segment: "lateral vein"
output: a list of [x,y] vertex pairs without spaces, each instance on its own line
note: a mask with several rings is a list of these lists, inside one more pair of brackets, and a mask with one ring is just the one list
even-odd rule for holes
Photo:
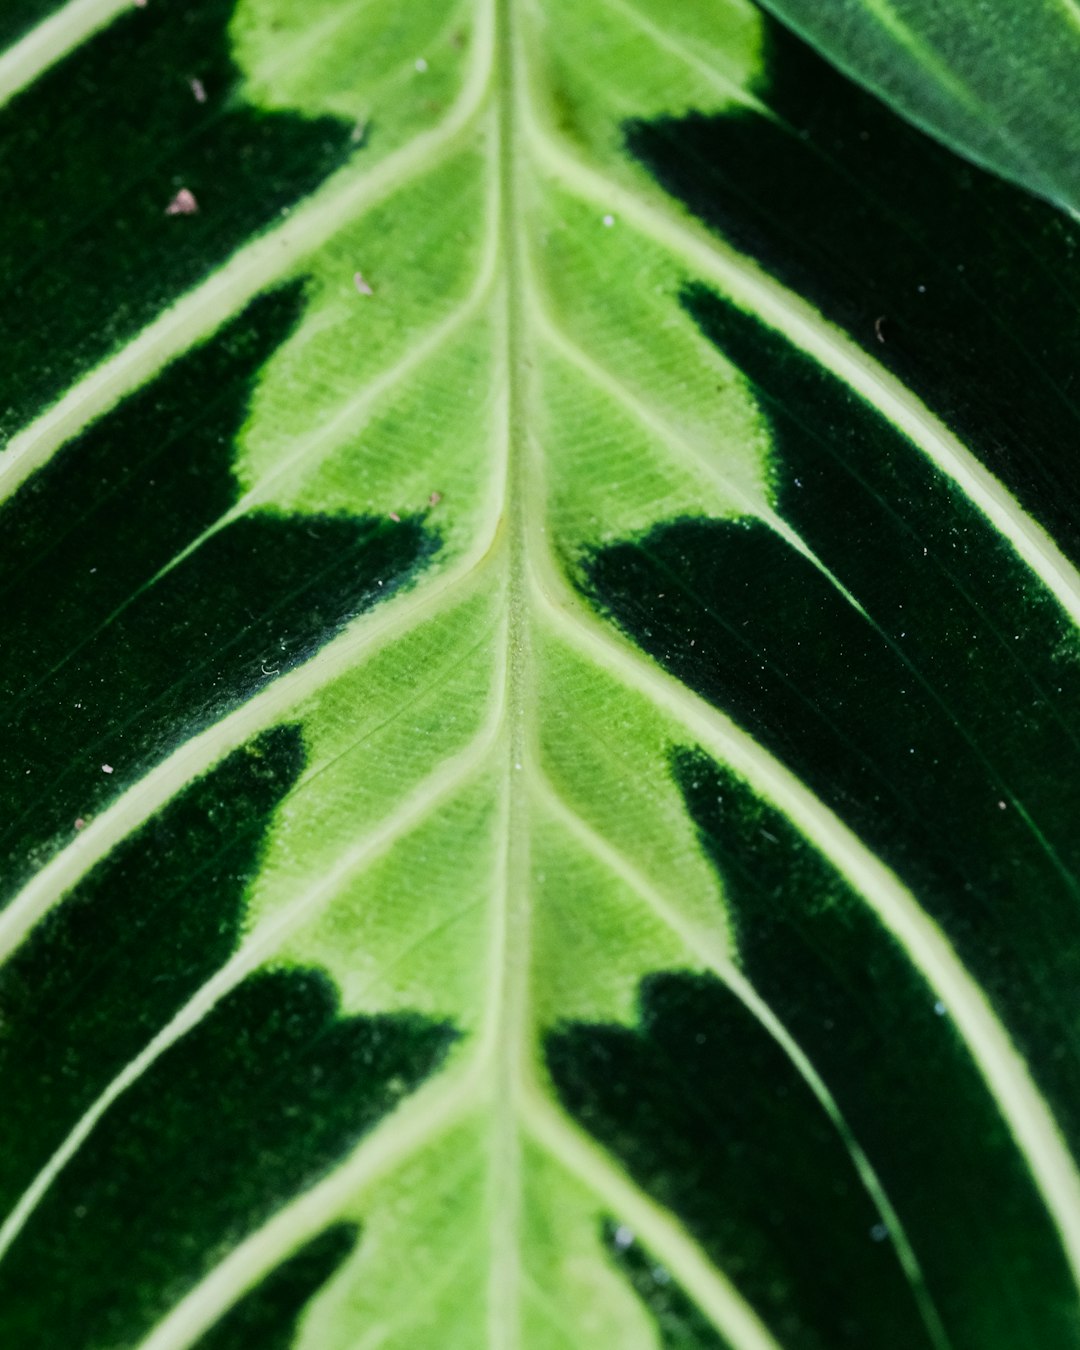
[[167,1050],[208,1016],[215,1006],[272,955],[295,930],[325,907],[340,888],[392,849],[395,844],[430,818],[446,801],[462,790],[491,752],[495,737],[490,727],[481,732],[469,748],[441,764],[399,809],[364,836],[324,875],[317,886],[299,896],[269,920],[257,926],[228,961],[187,1002],[128,1065],[105,1087],[44,1165],[0,1227],[0,1261],[65,1166],[69,1163],[111,1105],[149,1070]]
[[0,462],[0,501],[9,496],[65,442],[185,350],[216,329],[262,289],[292,273],[303,257],[312,253],[345,225],[414,179],[471,126],[484,101],[489,63],[483,59],[492,37],[481,27],[468,77],[459,96],[443,120],[367,171],[363,163],[341,170],[301,208],[237,253],[202,283],[170,307],[127,344],[77,382],[60,400],[11,438]]
[[597,1195],[612,1212],[632,1227],[646,1247],[671,1270],[678,1272],[679,1282],[714,1326],[723,1333],[733,1350],[783,1350],[732,1284],[681,1225],[612,1163],[606,1153],[550,1103],[538,1086],[528,1096],[524,1125],[536,1143]]
[[963,965],[944,933],[901,882],[824,803],[755,740],[720,711],[678,682],[587,610],[548,557],[534,595],[554,627],[585,654],[669,713],[706,749],[733,768],[788,817],[866,901],[934,989],[940,993],[1028,1163],[1037,1186],[1059,1232],[1075,1279],[1080,1283],[1080,1176],[1054,1119],[1026,1065],[978,984]]
[[548,809],[599,863],[621,879],[682,943],[689,954],[717,977],[735,996],[783,1050],[833,1122],[866,1189],[884,1219],[933,1344],[939,1350],[949,1350],[949,1342],[923,1276],[915,1251],[888,1195],[873,1166],[828,1087],[800,1045],[737,964],[735,955],[726,943],[717,941],[712,931],[687,920],[679,910],[641,871],[561,797],[547,778],[538,774],[533,785]]
[[43,916],[122,840],[135,831],[179,791],[207,771],[214,763],[286,714],[287,710],[363,659],[380,643],[388,644],[406,635],[446,604],[464,598],[472,584],[481,584],[492,545],[490,541],[423,587],[369,611],[304,664],[278,678],[237,709],[185,743],[121,795],[51,859],[23,887],[0,915],[0,963],[7,959]]
[[654,197],[632,191],[589,165],[534,120],[529,129],[538,161],[575,194],[619,215],[661,244],[785,336],[875,408],[964,493],[1057,600],[1074,624],[1080,625],[1080,575],[1043,528],[938,418],[906,387],[868,357],[847,336],[749,260],[728,247],[691,220],[680,217]]

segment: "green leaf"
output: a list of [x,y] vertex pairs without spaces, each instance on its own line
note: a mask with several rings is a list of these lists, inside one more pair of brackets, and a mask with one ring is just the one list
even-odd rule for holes
[[[1073,462],[1078,229],[1070,216],[960,158],[858,87],[747,0],[205,0],[12,4],[0,26],[0,185],[4,187],[0,490],[0,1341],[27,1350],[513,1350],[1012,1350],[1080,1343],[1080,1026],[1077,1022],[1080,774],[1080,502]],[[1069,157],[1044,41],[1050,10],[1028,16],[1024,89],[1047,181]],[[945,138],[1046,195],[1068,196],[994,156],[1002,125],[964,105],[982,143],[955,129]],[[940,17],[952,91],[972,52],[961,15]]]
[[1073,0],[1040,0],[1021,6],[1006,0],[984,0],[978,5],[942,5],[932,0],[834,0],[827,5],[808,0],[764,0],[766,7],[867,88],[888,100],[898,111],[963,155],[1074,212],[1080,209],[1080,118],[1072,92],[1080,53],[1080,10]]

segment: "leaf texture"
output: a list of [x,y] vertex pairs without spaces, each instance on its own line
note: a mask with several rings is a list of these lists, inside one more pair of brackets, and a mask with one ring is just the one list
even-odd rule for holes
[[915,123],[963,155],[1075,213],[1080,202],[1080,183],[1076,169],[1080,129],[1073,100],[1068,95],[1080,53],[1080,11],[1073,0],[1051,0],[1022,7],[998,0],[972,7],[945,7],[928,0],[846,0],[819,6],[807,0],[770,0],[767,7],[862,84],[884,98]]
[[[1007,1350],[1080,1344],[1080,1029],[1076,1017],[1080,561],[1071,347],[1079,279],[1073,219],[918,132],[748,0],[366,0],[150,0],[144,7],[77,0],[12,7],[0,28],[0,182],[7,185],[0,418],[0,683],[0,1341],[28,1350],[581,1350]],[[852,28],[861,79],[882,52]],[[1008,171],[958,132],[951,142]]]

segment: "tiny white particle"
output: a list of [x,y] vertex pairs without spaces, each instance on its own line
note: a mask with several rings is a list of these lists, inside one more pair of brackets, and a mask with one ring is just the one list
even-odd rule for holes
[[657,1284],[664,1285],[670,1281],[670,1274],[664,1267],[658,1266],[653,1268],[652,1272],[654,1280]]
[[997,803],[998,809],[1003,811],[1007,809],[1006,806],[1006,802],[1003,800],[999,800]]
[[353,278],[354,285],[358,293],[362,295],[369,296],[374,294],[373,290],[370,284],[366,281],[361,272],[356,271]]
[[165,209],[165,215],[170,216],[186,216],[196,214],[199,209],[197,201],[193,193],[187,187],[182,187],[176,193]]
[[625,1250],[634,1243],[634,1235],[631,1229],[625,1225],[619,1225],[616,1229],[613,1238],[614,1244],[618,1250]]
[[112,765],[106,764],[102,764],[101,767],[102,771],[106,774],[112,774],[114,770]]
[[615,222],[614,216],[610,214],[606,214],[603,218],[603,225],[609,228],[613,226]]
[[416,59],[415,64],[415,69],[420,73],[425,73],[428,69],[428,63],[426,59],[422,57]]
[[883,1224],[880,1223],[873,1226],[870,1230],[870,1236],[873,1241],[878,1242],[884,1241],[888,1235],[888,1228]]
[[936,1015],[941,1016],[945,1015],[946,1009],[945,1004],[940,1000],[934,1003],[934,1011]]
[[207,100],[207,96],[205,87],[200,79],[196,78],[192,78],[189,83],[196,102],[200,104],[205,104]]

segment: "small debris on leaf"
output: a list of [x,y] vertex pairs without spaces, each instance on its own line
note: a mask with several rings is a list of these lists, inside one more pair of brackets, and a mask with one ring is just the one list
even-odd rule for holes
[[874,330],[878,341],[884,344],[885,340],[883,332],[883,326],[886,316],[882,315],[875,319],[874,324]]
[[613,227],[615,220],[614,216],[611,214],[605,214],[603,217],[602,222],[604,226],[609,228]]
[[363,276],[361,272],[357,271],[354,275],[354,284],[358,293],[362,295],[370,296],[374,294],[373,289]]
[[179,189],[165,209],[166,216],[191,215],[197,213],[199,209],[197,201],[194,195],[187,187]]
[[350,140],[353,144],[358,145],[364,141],[366,134],[367,127],[365,121],[357,121],[352,128],[350,135]]
[[77,817],[74,822],[74,829],[77,831],[84,829],[87,823],[85,819],[81,817]]
[[101,766],[102,772],[110,776],[114,771],[113,766],[104,762]]
[[420,73],[426,73],[428,69],[428,61],[423,57],[418,57],[415,62],[415,69]]
[[392,521],[396,523],[400,523],[401,518],[399,514],[393,511],[389,513],[389,517]]
[[442,493],[434,490],[429,497],[429,505],[434,506],[440,503],[442,499]]
[[204,86],[201,80],[197,78],[192,78],[189,82],[191,90],[196,102],[204,105],[207,101],[207,94]]

